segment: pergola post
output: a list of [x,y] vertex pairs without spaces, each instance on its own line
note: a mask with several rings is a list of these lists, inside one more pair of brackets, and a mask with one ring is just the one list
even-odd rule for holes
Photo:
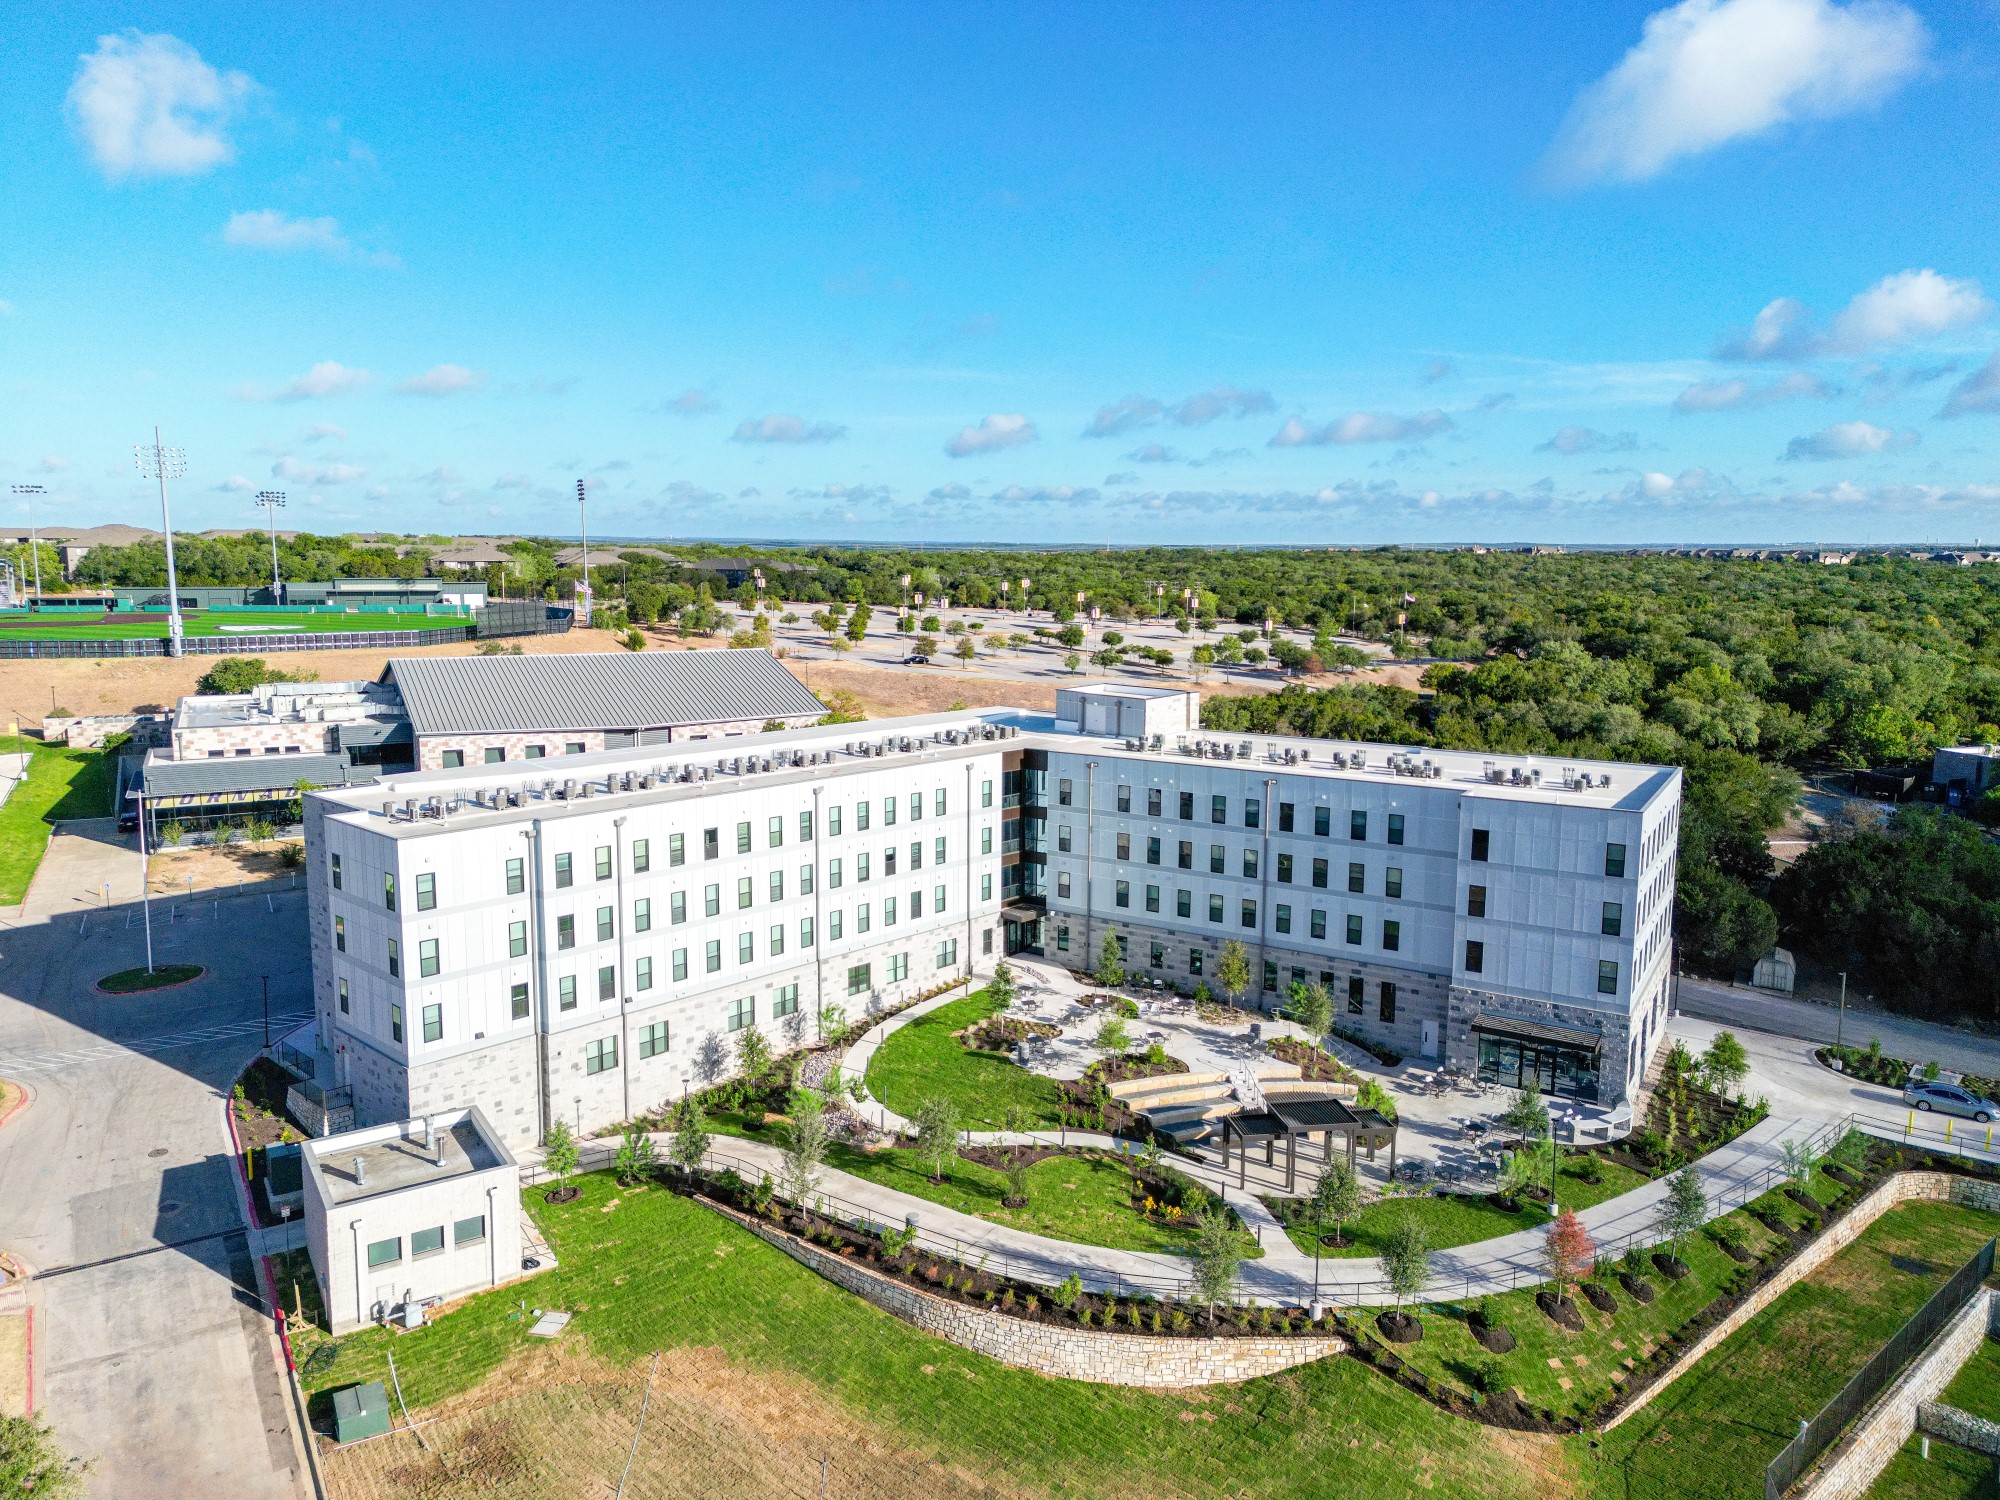
[[1296,1180],[1297,1136],[1287,1130],[1287,1162],[1286,1191],[1288,1195],[1294,1191]]

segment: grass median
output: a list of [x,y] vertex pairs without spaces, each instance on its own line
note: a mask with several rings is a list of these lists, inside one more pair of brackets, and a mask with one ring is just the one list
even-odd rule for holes
[[27,774],[0,808],[0,905],[20,904],[46,851],[53,821],[110,816],[111,758],[102,750],[75,749],[18,736],[0,736],[0,768],[12,773],[26,754]]

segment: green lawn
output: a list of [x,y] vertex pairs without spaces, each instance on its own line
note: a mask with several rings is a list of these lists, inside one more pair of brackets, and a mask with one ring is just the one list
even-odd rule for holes
[[418,1409],[469,1388],[530,1344],[520,1308],[561,1306],[576,1312],[565,1342],[622,1369],[662,1350],[662,1379],[681,1349],[717,1347],[742,1371],[779,1381],[802,1380],[851,1413],[865,1439],[923,1455],[935,1462],[939,1495],[969,1492],[960,1472],[987,1475],[1009,1496],[1288,1497],[1339,1495],[1345,1500],[1384,1500],[1419,1493],[1440,1500],[1502,1500],[1558,1492],[1573,1455],[1558,1445],[1517,1440],[1447,1416],[1350,1359],[1334,1358],[1276,1377],[1200,1392],[1156,1392],[1055,1380],[1003,1365],[928,1337],[827,1283],[731,1223],[659,1188],[621,1193],[607,1176],[582,1177],[581,1201],[555,1210],[526,1195],[563,1265],[542,1278],[473,1299],[427,1328],[398,1335],[375,1329],[344,1338],[335,1367],[307,1380],[323,1413],[329,1389],[388,1376],[385,1355],[392,1348],[405,1397]]
[[30,753],[28,775],[0,808],[0,906],[20,903],[47,846],[51,820],[104,817],[111,814],[111,759],[104,751],[75,749],[25,738],[0,736],[0,757],[11,771],[22,749]]
[[1060,1094],[1054,1081],[1018,1066],[1006,1055],[967,1048],[953,1035],[998,1010],[988,991],[982,991],[938,1008],[894,1032],[872,1056],[864,1080],[871,1095],[896,1113],[912,1118],[927,1098],[943,1094],[956,1104],[962,1125],[975,1129],[1000,1129],[1009,1104],[1018,1105],[1033,1126],[1057,1126]]
[[[1343,1246],[1326,1245],[1324,1258],[1371,1257],[1381,1254],[1394,1227],[1405,1218],[1413,1218],[1426,1229],[1432,1249],[1447,1249],[1549,1224],[1551,1216],[1543,1206],[1528,1204],[1511,1213],[1482,1198],[1453,1193],[1382,1198],[1364,1208],[1359,1216],[1342,1227]],[[1597,1185],[1584,1182],[1569,1165],[1559,1169],[1562,1207],[1584,1209],[1644,1185],[1650,1179],[1634,1169],[1609,1161],[1600,1163],[1602,1180]],[[1287,1233],[1299,1250],[1310,1255],[1319,1236],[1314,1226],[1308,1222],[1288,1226]],[[1334,1232],[1329,1224],[1326,1237],[1330,1242]]]
[[1983,1341],[1973,1355],[1955,1376],[1940,1398],[1942,1402],[1987,1420],[2000,1422],[2000,1342],[1990,1337]]
[[[419,612],[389,614],[288,611],[233,611],[225,613],[194,612],[183,614],[184,630],[188,636],[222,636],[252,633],[232,627],[252,627],[266,634],[441,629],[469,625],[469,618],[431,615]],[[0,615],[0,638],[22,640],[91,640],[164,638],[168,631],[166,614],[122,615],[107,624],[98,617],[85,617],[90,621],[49,625],[28,623],[40,617],[11,611]]]
[[1825,1266],[1785,1294],[1641,1412],[1608,1435],[1590,1457],[1596,1492],[1620,1500],[1713,1500],[1762,1495],[1764,1466],[1796,1432],[1798,1421],[1816,1411],[1997,1227],[1994,1216],[1947,1203],[1913,1202],[1889,1211]]
[[2000,1500],[2000,1484],[1996,1484],[1994,1460],[1933,1439],[1928,1460],[1922,1456],[1922,1438],[1913,1435],[1887,1466],[1867,1493],[1870,1500]]

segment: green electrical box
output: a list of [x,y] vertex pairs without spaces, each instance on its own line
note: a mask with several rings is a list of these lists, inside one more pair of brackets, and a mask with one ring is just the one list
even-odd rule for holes
[[336,1441],[344,1443],[385,1433],[390,1429],[390,1414],[386,1390],[382,1382],[376,1381],[343,1388],[333,1394],[334,1421]]

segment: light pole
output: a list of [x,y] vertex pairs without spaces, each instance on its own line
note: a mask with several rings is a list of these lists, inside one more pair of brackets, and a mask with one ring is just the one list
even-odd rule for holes
[[273,603],[283,603],[278,556],[278,542],[276,528],[276,512],[286,505],[286,492],[263,490],[256,494],[254,503],[265,510],[267,518],[266,524],[271,546]]
[[1843,970],[1840,974],[1841,985],[1835,1047],[1837,1055],[1842,1048],[1844,1037],[1844,1019],[1847,983],[1847,973]]
[[38,606],[42,595],[42,582],[39,570],[39,557],[38,536],[33,517],[32,507],[33,497],[47,493],[41,484],[13,484],[12,492],[26,501],[30,526],[30,542],[35,594]]
[[156,478],[160,494],[168,587],[169,621],[168,655],[178,658],[184,654],[183,626],[178,599],[174,546],[167,496],[167,480],[183,477],[187,469],[184,448],[163,446],[157,426],[154,444],[135,446],[135,464],[139,472]]
[[137,826],[141,859],[142,907],[147,961],[147,971],[149,975],[155,971],[150,920],[150,885],[145,797],[142,782],[137,794]]
[[591,621],[591,606],[593,598],[590,582],[590,569],[587,533],[586,480],[579,478],[576,484],[578,505],[583,575],[578,594],[582,603],[580,624],[589,625]]

